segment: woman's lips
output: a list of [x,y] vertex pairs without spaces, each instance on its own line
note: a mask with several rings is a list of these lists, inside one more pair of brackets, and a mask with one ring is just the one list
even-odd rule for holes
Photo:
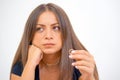
[[42,45],[46,47],[51,47],[55,45],[54,43],[46,43]]

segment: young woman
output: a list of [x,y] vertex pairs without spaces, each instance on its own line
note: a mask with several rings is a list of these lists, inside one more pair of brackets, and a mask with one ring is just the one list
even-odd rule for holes
[[10,77],[11,80],[99,80],[96,65],[93,57],[85,48],[80,42],[76,36],[73,30],[70,22],[65,12],[58,6],[54,4],[50,3],[46,4],[42,4],[40,5],[36,8],[34,10],[30,15],[25,26],[25,28],[23,36],[17,51],[12,65]]

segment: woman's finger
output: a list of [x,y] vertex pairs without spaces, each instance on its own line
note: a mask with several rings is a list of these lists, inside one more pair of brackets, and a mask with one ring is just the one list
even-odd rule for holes
[[69,57],[71,59],[73,59],[77,61],[80,60],[84,60],[90,62],[95,60],[93,59],[95,58],[84,55],[80,54],[73,54],[75,55],[70,54]]
[[94,67],[95,64],[92,62],[91,63],[83,60],[79,60],[81,61],[76,61],[71,64],[74,66],[85,66],[89,68]]

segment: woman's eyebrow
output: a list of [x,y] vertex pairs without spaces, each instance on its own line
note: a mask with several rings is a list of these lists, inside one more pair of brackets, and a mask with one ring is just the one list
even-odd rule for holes
[[58,23],[55,23],[51,24],[51,26],[58,25],[60,24]]
[[43,24],[35,24],[41,26],[46,26]]

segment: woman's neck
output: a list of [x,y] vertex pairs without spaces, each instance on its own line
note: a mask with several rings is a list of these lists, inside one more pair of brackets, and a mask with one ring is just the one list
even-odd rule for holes
[[49,67],[54,66],[59,64],[60,60],[60,53],[55,53],[57,54],[44,54],[43,57],[42,61],[44,65],[48,66]]

